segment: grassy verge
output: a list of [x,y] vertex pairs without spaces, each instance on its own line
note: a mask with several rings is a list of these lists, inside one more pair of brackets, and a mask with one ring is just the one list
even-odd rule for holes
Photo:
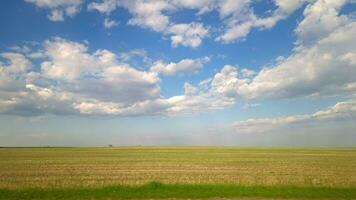
[[276,198],[292,198],[296,199],[300,198],[305,199],[321,199],[325,198],[330,199],[356,199],[356,188],[338,188],[316,187],[273,186],[249,186],[227,185],[191,185],[171,184],[167,185],[157,182],[153,182],[142,186],[114,186],[98,188],[78,188],[56,189],[25,189],[21,190],[7,189],[0,189],[0,199],[4,199],[8,200],[15,199],[20,199],[24,200],[29,199],[153,199],[178,198],[182,199],[225,198],[255,197]]

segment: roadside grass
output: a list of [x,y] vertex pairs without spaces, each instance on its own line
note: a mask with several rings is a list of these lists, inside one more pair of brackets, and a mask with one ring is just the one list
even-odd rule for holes
[[203,184],[163,184],[159,182],[151,182],[145,185],[137,186],[118,185],[116,186],[77,188],[39,188],[17,189],[0,189],[0,199],[12,200],[17,199],[25,200],[34,199],[107,199],[194,199],[229,198],[245,198],[249,197],[258,198],[282,198],[305,199],[356,199],[356,188],[342,188],[320,187],[308,187],[286,186],[249,186],[229,185],[215,184],[217,185]]

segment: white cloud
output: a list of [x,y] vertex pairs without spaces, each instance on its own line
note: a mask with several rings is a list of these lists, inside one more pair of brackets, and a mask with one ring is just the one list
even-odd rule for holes
[[61,87],[66,87],[66,90],[80,94],[85,97],[103,100],[107,101],[112,100],[126,103],[140,101],[155,98],[159,96],[159,80],[155,73],[139,71],[131,67],[124,63],[119,63],[115,54],[107,50],[98,50],[91,54],[87,52],[88,50],[86,45],[57,38],[53,40],[44,42],[49,61],[42,62],[42,75],[50,79],[63,80],[68,82]]
[[[229,98],[221,97],[211,89],[204,90],[187,83],[184,86],[184,94],[166,98],[162,97],[160,93],[160,80],[156,71],[140,71],[125,63],[125,57],[119,56],[105,49],[99,49],[90,54],[87,44],[70,41],[60,38],[54,38],[44,42],[41,51],[45,55],[41,59],[40,69],[34,70],[30,61],[20,53],[3,53],[4,61],[0,66],[0,113],[26,116],[41,115],[46,113],[60,115],[116,116],[157,115],[173,115],[219,109],[233,104],[234,100]],[[193,59],[185,59],[158,73],[191,73],[201,68],[205,62],[209,61],[208,57]],[[136,51],[141,55],[142,51]]]
[[197,94],[198,88],[197,88],[190,84],[186,82],[184,85],[184,95],[187,96],[192,96],[196,94]]
[[221,96],[212,90],[202,91],[195,87],[189,84],[184,85],[185,92],[184,90],[184,95],[180,95],[171,97],[166,100],[170,106],[166,110],[167,115],[190,114],[198,112],[204,112],[214,110],[218,110],[223,109],[234,104],[236,100],[222,96]]
[[98,63],[102,61],[100,60],[109,58],[109,60],[104,61],[108,64],[112,64],[113,60],[112,55],[104,55],[106,54],[110,54],[110,52],[104,51],[98,51],[96,55],[91,55],[87,53],[88,50],[86,45],[79,43],[68,41],[60,38],[56,38],[52,40],[45,41],[45,54],[49,59],[41,64],[42,72],[43,76],[48,78],[69,80],[73,80],[85,75],[95,75],[93,74],[98,73],[103,69],[100,69]]
[[344,0],[332,0],[334,1],[326,0],[318,0],[311,4],[306,7],[304,11],[304,19],[300,22],[295,30],[298,36],[298,42],[303,45],[308,45],[318,41],[321,38],[325,37],[335,30],[345,25],[350,22],[347,16],[339,14],[340,10],[348,1]]
[[109,14],[117,8],[115,7],[122,7],[128,10],[132,16],[132,18],[128,20],[128,24],[150,29],[156,32],[160,32],[165,35],[168,35],[171,39],[173,48],[181,45],[196,48],[202,43],[202,39],[208,35],[208,30],[200,23],[193,22],[185,24],[180,24],[174,23],[170,21],[170,17],[165,13],[168,11],[172,11],[176,10],[178,5],[192,5],[196,3],[188,2],[182,3],[184,2],[175,1],[175,2],[163,0],[104,0],[99,3],[97,2],[90,3],[88,7],[89,10],[96,10],[105,14]]
[[[168,76],[181,73],[193,73],[201,69],[209,58],[184,59],[176,63],[166,63],[160,60],[151,65],[151,69],[140,70],[127,63],[134,56],[147,57],[146,52],[138,50],[116,54],[106,49],[99,49],[90,53],[87,44],[70,41],[60,38],[44,41],[43,48],[35,51],[24,49],[17,52],[7,52],[0,55],[5,59],[0,64],[0,112],[9,114],[30,115],[46,113],[59,114],[104,115],[112,116],[149,115],[163,114],[172,115],[220,109],[230,106],[240,99],[287,98],[295,98],[313,96],[344,95],[353,95],[356,90],[356,44],[354,38],[356,34],[356,23],[352,17],[338,15],[343,2],[336,3],[320,0],[309,5],[304,13],[305,17],[296,29],[299,42],[291,55],[278,61],[271,66],[265,67],[258,72],[246,69],[239,70],[236,66],[226,65],[212,77],[202,81],[196,86],[188,83],[184,84],[184,93],[169,97],[163,97],[160,93],[160,84],[159,73]],[[200,23],[178,24],[170,21],[167,13],[174,12],[180,7],[195,9],[201,14],[217,9],[226,27],[233,31],[229,37],[220,40],[227,42],[237,40],[236,35],[243,39],[252,28],[269,28],[302,5],[303,1],[294,4],[286,4],[282,1],[276,1],[277,7],[270,17],[262,18],[257,17],[250,8],[250,1],[242,1],[241,5],[233,1],[222,1],[218,4],[205,4],[201,1],[138,1],[127,1],[123,0],[114,5],[127,8],[132,15],[129,23],[160,32],[171,38],[173,46],[180,45],[194,47],[201,45],[202,39],[209,35],[209,31]],[[110,7],[99,4],[90,4],[89,9],[95,9],[107,14],[113,12]],[[34,71],[30,60],[35,52],[40,52],[41,64]],[[338,18],[330,28],[314,28],[325,25],[323,14],[333,19]],[[38,3],[38,6],[56,10],[56,6],[44,6]],[[309,33],[314,36],[310,39],[301,33]],[[313,9],[317,5],[326,12],[318,13],[320,9]],[[155,23],[163,19],[162,25]]]
[[208,34],[208,29],[207,29],[200,23],[192,23],[188,24],[177,24],[173,25],[169,28],[168,32],[172,34],[171,38],[172,44],[173,47],[177,47],[180,44],[184,46],[192,47],[195,48],[201,45],[202,41],[202,38],[206,37]]
[[73,17],[75,15],[79,12],[80,8],[80,6],[83,2],[83,0],[24,0],[27,2],[35,4],[36,6],[42,8],[47,9],[51,12],[48,16],[48,18],[52,21],[63,21],[65,16]]
[[64,15],[63,11],[57,10],[52,10],[50,15],[48,15],[48,18],[52,21],[64,21],[64,16],[62,15]]
[[159,32],[170,37],[173,47],[180,45],[196,48],[201,45],[203,39],[209,35],[209,29],[204,24],[192,21],[187,23],[172,22],[170,16],[177,12],[187,9],[191,9],[195,10],[197,15],[202,15],[215,10],[219,13],[223,26],[213,28],[223,29],[223,33],[216,38],[217,41],[228,43],[246,38],[252,28],[264,29],[271,28],[279,21],[286,18],[303,4],[307,0],[297,0],[287,4],[285,1],[275,0],[277,8],[267,17],[261,18],[256,15],[251,7],[252,1],[248,0],[169,0],[101,0],[103,1],[90,3],[88,7],[89,10],[96,10],[105,14],[109,14],[117,8],[122,7],[128,10],[133,17],[129,19],[128,24],[150,29],[154,31]]
[[104,20],[104,24],[103,22],[105,28],[111,28],[119,25],[119,22],[118,22],[114,20],[108,19],[110,18],[105,18]]
[[165,30],[169,24],[169,17],[163,14],[162,12],[171,8],[170,4],[168,2],[161,0],[137,0],[135,1],[122,1],[122,6],[129,10],[129,12],[134,16],[129,20],[128,24],[132,25],[136,25],[152,29],[153,30],[159,32],[161,32]]
[[180,61],[177,63],[172,62],[170,63],[166,63],[162,61],[157,61],[151,66],[150,71],[162,74],[166,76],[170,76],[174,75],[178,73],[183,73],[188,74],[193,73],[201,69],[206,62],[209,62],[210,58],[208,57],[203,57],[205,58],[191,59],[184,59]]
[[238,76],[238,71],[236,67],[229,65],[225,65],[221,70],[220,72],[216,73],[211,82],[212,88],[212,90],[216,93],[222,96],[223,96],[236,99],[238,98],[238,91],[243,87],[248,84],[249,80],[247,79],[239,79]]
[[242,76],[245,77],[250,77],[256,74],[258,72],[255,72],[255,71],[244,68],[244,69],[241,70]]
[[234,66],[226,65],[223,69],[212,78],[201,81],[198,85],[200,87],[196,87],[188,83],[185,83],[184,88],[184,95],[180,95],[171,97],[166,100],[172,105],[167,110],[168,115],[187,114],[198,112],[205,112],[211,110],[219,110],[233,105],[237,100],[234,95],[228,95],[230,88],[234,88],[237,84],[241,84],[239,79],[236,83],[235,78],[237,74],[237,70]]
[[235,14],[239,14],[246,11],[243,11],[249,6],[250,2],[250,0],[220,0],[222,1],[218,1],[218,10],[221,18],[223,18],[231,15],[235,13]]
[[0,63],[0,97],[3,98],[6,105],[9,105],[13,103],[12,95],[18,95],[23,87],[27,79],[26,75],[27,71],[29,71],[32,66],[32,64],[26,57],[19,53],[5,52],[7,53],[1,53],[0,56],[4,59],[4,63]]
[[5,52],[7,53],[1,53],[0,56],[7,60],[8,61],[7,65],[1,65],[1,62],[0,64],[0,68],[4,73],[5,71],[8,73],[25,73],[32,65],[30,61],[23,55],[19,53]]
[[226,65],[214,76],[200,84],[200,87],[208,91],[202,93],[214,96],[220,96],[220,99],[227,99],[232,102],[238,101],[240,99],[257,99],[272,98],[276,99],[291,98],[300,98],[313,96],[348,95],[353,95],[356,91],[356,53],[356,41],[353,39],[356,34],[356,23],[349,19],[348,23],[340,26],[326,35],[320,35],[313,45],[305,46],[297,46],[292,54],[288,58],[280,59],[274,65],[264,68],[258,72],[254,72],[246,69],[238,70],[238,68],[230,65]]
[[175,7],[192,9],[196,9],[198,10],[198,14],[200,15],[210,11],[215,7],[216,1],[212,0],[172,0],[171,2]]
[[308,46],[298,46],[294,52],[289,57],[279,61],[273,66],[263,68],[255,75],[251,77],[246,76],[246,70],[241,70],[242,76],[238,76],[237,68],[230,66],[225,66],[222,71],[216,74],[212,82],[215,87],[217,92],[228,97],[249,99],[264,98],[291,98],[313,96],[325,96],[346,94],[350,95],[355,92],[353,85],[356,83],[356,61],[355,63],[356,42],[353,35],[356,35],[356,22],[351,22],[346,25],[339,27],[326,36],[321,38],[312,45]]
[[345,121],[346,120],[356,120],[356,101],[352,101],[339,102],[334,105],[330,107],[311,114],[299,115],[293,115],[284,117],[272,118],[267,118],[249,119],[245,121],[234,122],[234,127],[237,133],[267,133],[275,130],[281,128],[288,126],[293,126],[304,127],[308,124],[315,124],[320,125],[320,123],[330,123],[330,121],[336,122],[339,120]]
[[141,102],[136,103],[129,106],[123,106],[119,104],[110,102],[99,102],[95,101],[91,102],[82,102],[74,104],[74,108],[82,114],[88,115],[121,116],[131,116],[154,115],[160,114],[168,105],[164,100],[158,100],[150,101],[149,100]]
[[[296,31],[300,39],[300,43],[309,41],[325,32],[332,30],[338,26],[346,23],[346,16],[338,16],[337,14],[341,7],[351,1],[341,0],[334,1],[322,0],[297,0],[290,2],[279,0],[273,0],[277,8],[267,17],[260,17],[256,15],[252,7],[253,2],[249,0],[198,0],[194,1],[188,0],[102,0],[97,2],[92,2],[88,4],[88,10],[94,10],[109,15],[115,10],[120,7],[127,9],[132,16],[128,21],[128,24],[150,29],[154,31],[170,37],[173,46],[181,45],[195,48],[201,45],[203,39],[209,35],[209,30],[204,24],[196,22],[180,23],[171,21],[170,16],[175,13],[185,9],[193,9],[197,11],[197,15],[201,15],[215,10],[219,13],[223,26],[213,28],[223,29],[223,33],[215,39],[224,43],[230,43],[239,40],[244,40],[254,27],[260,30],[272,28],[277,22],[286,18],[305,3],[309,4],[304,12],[305,18]],[[50,10],[49,18],[54,21],[63,21],[66,15],[71,17],[79,12],[83,0],[61,0],[57,1],[49,0],[24,0],[27,2],[34,3],[37,7],[45,8]],[[108,28],[118,24],[106,17],[103,24]]]
[[329,95],[342,94],[348,85],[356,82],[356,66],[353,60],[353,56],[352,52],[356,52],[356,44],[353,38],[356,33],[356,23],[354,22],[335,30],[328,36],[320,40],[313,46],[306,48],[301,48],[289,57],[279,63],[275,66],[261,70],[252,80],[237,92],[246,98],[269,97],[290,98],[304,96]]
[[251,1],[247,0],[224,0],[220,1],[219,10],[220,16],[224,21],[226,26],[223,34],[217,37],[216,40],[226,43],[230,43],[238,40],[242,40],[246,38],[252,28],[267,29],[274,27],[277,22],[288,17],[292,13],[302,5],[306,1],[302,0],[298,0],[290,2],[275,0],[275,3],[277,7],[270,16],[261,18],[256,15],[251,7]]
[[147,51],[143,49],[133,49],[128,51],[119,53],[118,55],[118,59],[123,62],[128,63],[133,66],[139,66],[137,67],[141,69],[145,69],[149,66],[152,66],[153,62],[151,58],[148,55]]
[[[31,71],[31,64],[23,55],[16,53],[3,53],[2,56],[9,60],[9,64],[0,66],[0,109],[3,113],[23,115],[35,115],[44,113],[61,114],[80,114],[135,115],[139,113],[144,114],[154,113],[153,108],[157,108],[157,112],[159,112],[160,106],[160,94],[159,79],[156,73],[145,71],[139,71],[125,63],[120,63],[117,59],[115,54],[107,50],[98,50],[93,53],[88,53],[88,48],[85,44],[70,41],[60,38],[53,38],[55,39],[45,41],[43,51],[46,56],[41,65],[40,72]],[[104,106],[100,110],[98,106]],[[114,111],[108,108],[115,108]],[[93,110],[89,111],[91,107]]]
[[99,3],[97,2],[93,2],[88,5],[88,10],[96,10],[102,13],[109,14],[115,10],[119,5],[119,1],[117,0],[106,0]]
[[315,0],[296,0],[292,1],[278,0],[274,0],[275,3],[282,12],[288,13],[292,13],[297,9],[303,4],[306,2],[312,2]]
[[250,31],[252,27],[252,23],[249,21],[242,23],[241,24],[237,26],[233,26],[227,29],[224,34],[216,38],[217,41],[221,41],[225,43],[230,43],[238,39],[246,37]]

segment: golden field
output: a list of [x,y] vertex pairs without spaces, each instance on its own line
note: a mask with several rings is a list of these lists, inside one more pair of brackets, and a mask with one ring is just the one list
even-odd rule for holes
[[154,181],[158,181],[162,183],[195,184],[220,184],[255,185],[276,185],[313,186],[340,187],[356,187],[356,148],[246,148],[224,147],[104,147],[102,148],[0,148],[0,188],[17,189],[38,187],[43,188],[81,187],[86,186],[93,187],[122,184],[127,185],[139,185]]

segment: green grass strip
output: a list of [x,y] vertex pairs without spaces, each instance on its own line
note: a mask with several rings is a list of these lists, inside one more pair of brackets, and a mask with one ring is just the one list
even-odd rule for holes
[[305,199],[356,199],[356,188],[339,188],[317,187],[274,186],[249,186],[227,185],[196,185],[174,184],[162,184],[158,182],[153,182],[142,186],[112,186],[97,188],[90,188],[42,189],[38,188],[13,190],[15,189],[0,189],[0,199],[4,199],[8,200],[17,199],[25,200],[30,199],[160,199],[173,198],[184,199],[225,198],[252,197],[275,198],[292,198],[296,199],[300,198]]

